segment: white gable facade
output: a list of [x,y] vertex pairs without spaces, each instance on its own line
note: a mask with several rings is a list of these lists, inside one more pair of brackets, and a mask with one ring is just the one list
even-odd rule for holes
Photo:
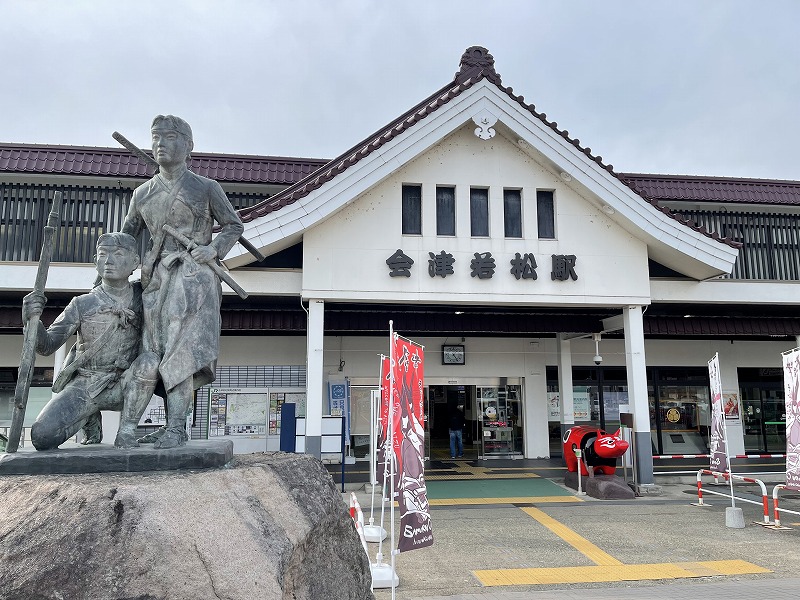
[[[320,454],[321,416],[326,411],[326,381],[339,376],[330,365],[338,344],[339,368],[346,362],[353,382],[373,382],[377,353],[388,351],[383,339],[325,339],[325,304],[428,305],[458,309],[471,306],[525,309],[613,307],[620,316],[611,330],[624,330],[624,340],[616,340],[612,362],[626,370],[624,409],[634,414],[640,484],[652,483],[653,469],[642,313],[651,302],[650,259],[697,281],[730,273],[738,250],[679,221],[639,196],[587,149],[536,114],[493,79],[465,75],[461,87],[422,105],[363,144],[330,163],[332,176],[312,175],[295,201],[246,223],[246,238],[268,255],[303,240],[301,299],[308,304],[306,450]],[[480,393],[490,388],[521,395],[521,402],[512,409],[520,436],[510,453],[533,458],[548,456],[552,447],[550,427],[555,417],[563,432],[584,416],[587,398],[573,399],[571,368],[597,354],[586,331],[562,323],[561,334],[553,338],[486,337],[469,338],[467,366],[442,364],[444,345],[467,338],[455,328],[450,337],[416,340],[428,346],[426,374],[433,409],[435,385],[440,394],[467,390],[472,396],[468,417],[480,422]],[[407,184],[421,188],[421,233],[404,234],[402,226],[402,192]],[[437,188],[441,186],[455,189],[455,235],[437,234]],[[488,236],[472,236],[470,195],[473,188],[488,190]],[[505,236],[504,191],[518,190],[521,200],[521,237]],[[536,194],[542,190],[553,194],[555,236],[539,236]],[[558,364],[561,395],[556,418],[545,372],[554,361]],[[253,258],[239,247],[225,261],[232,268],[247,265]],[[436,256],[446,255],[453,273],[436,271]],[[521,258],[529,268],[527,279],[513,273]],[[490,275],[474,261],[494,260]],[[394,327],[403,333],[403,315],[398,314]]]

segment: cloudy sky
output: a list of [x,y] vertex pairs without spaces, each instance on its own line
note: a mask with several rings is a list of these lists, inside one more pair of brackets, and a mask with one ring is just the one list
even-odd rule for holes
[[184,1],[0,0],[0,37],[3,49],[0,103],[0,141],[115,147],[111,133],[117,129],[141,146],[149,146],[149,123],[155,114],[172,112],[192,124],[197,151],[322,158],[338,155],[450,81],[467,46],[482,45],[491,52],[502,80],[619,171],[789,179],[800,180],[800,3],[795,0],[591,0],[188,0]]

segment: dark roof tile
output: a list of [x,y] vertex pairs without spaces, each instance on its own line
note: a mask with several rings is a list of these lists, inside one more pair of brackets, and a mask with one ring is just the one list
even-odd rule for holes
[[[50,173],[60,175],[93,175],[113,177],[128,177],[145,178],[153,175],[149,165],[124,149],[30,144],[0,143],[0,172],[13,173]],[[223,182],[286,185],[294,184],[324,165],[326,161],[318,159],[281,157],[193,153],[190,167],[193,172]]]
[[715,202],[738,204],[800,205],[800,182],[792,181],[715,177],[668,175],[640,174],[620,173],[620,177],[640,193],[657,201],[682,201]]

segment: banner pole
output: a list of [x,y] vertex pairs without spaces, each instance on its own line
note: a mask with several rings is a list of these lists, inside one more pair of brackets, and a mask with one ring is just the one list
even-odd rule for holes
[[[380,424],[381,407],[383,395],[383,371],[384,355],[379,355],[380,360],[379,379],[379,388],[377,392],[373,391],[370,398],[370,452],[369,456],[370,462],[370,503],[369,524],[364,526],[364,535],[366,540],[372,542],[381,542],[386,536],[386,531],[383,527],[383,501],[381,505],[381,517],[379,525],[375,525],[374,513],[375,513],[374,503],[376,492],[379,482],[377,478],[378,458],[377,446],[379,442],[378,428]],[[383,483],[385,487],[385,467]]]
[[[388,419],[389,423],[388,431],[389,449],[392,454],[395,452],[394,445],[394,388],[395,384],[394,371],[395,361],[393,320],[389,320],[389,325],[390,340],[389,357],[390,386]],[[391,576],[394,577],[395,571],[395,513],[394,509],[395,495],[395,462],[392,455],[390,465],[390,525],[391,535],[390,539],[391,569]],[[391,598],[395,600],[395,587],[393,584],[391,588],[392,591]]]

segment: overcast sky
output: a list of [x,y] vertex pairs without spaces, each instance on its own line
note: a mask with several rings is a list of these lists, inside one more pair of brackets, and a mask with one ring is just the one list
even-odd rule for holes
[[0,94],[0,141],[116,147],[110,134],[117,129],[140,146],[149,146],[149,124],[155,114],[170,113],[184,117],[193,127],[197,151],[332,159],[453,79],[462,52],[472,44],[487,47],[504,82],[619,171],[789,179],[800,180],[800,2],[793,0],[639,0],[493,0],[194,0],[188,1],[0,0],[0,38],[2,42],[2,90]]

